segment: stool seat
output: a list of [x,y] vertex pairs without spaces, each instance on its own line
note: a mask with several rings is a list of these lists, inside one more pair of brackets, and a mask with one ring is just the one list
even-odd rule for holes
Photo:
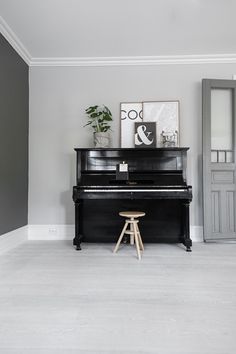
[[145,216],[145,212],[137,211],[123,211],[118,213],[120,214],[118,215],[125,217],[132,218],[136,218]]
[[[118,249],[124,235],[125,234],[129,234],[130,236],[130,243],[133,244],[135,243],[137,254],[139,260],[141,259],[141,255],[140,251],[144,251],[144,248],[141,236],[138,225],[139,221],[139,220],[136,219],[143,216],[145,216],[145,212],[141,211],[123,211],[119,212],[119,215],[126,218],[125,223],[125,224],[119,237],[117,243],[113,252],[116,253]],[[129,230],[128,228],[129,225]]]

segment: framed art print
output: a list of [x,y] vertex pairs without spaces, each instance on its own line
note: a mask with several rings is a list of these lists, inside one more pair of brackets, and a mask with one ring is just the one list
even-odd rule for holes
[[135,146],[137,148],[152,148],[156,147],[156,123],[154,122],[135,122],[135,132],[134,136]]
[[156,135],[157,147],[166,146],[179,146],[179,101],[151,101],[149,102],[143,102],[142,107],[143,105],[143,122],[156,122]]
[[121,103],[120,106],[121,138],[121,147],[124,148],[133,148],[134,146],[134,136],[135,122],[142,122],[142,103],[134,102],[135,103],[129,102],[125,103]]

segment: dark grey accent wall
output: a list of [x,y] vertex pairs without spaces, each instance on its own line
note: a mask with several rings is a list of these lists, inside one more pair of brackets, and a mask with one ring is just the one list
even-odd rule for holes
[[29,101],[28,66],[5,39],[0,33],[0,235],[28,224],[28,151]]

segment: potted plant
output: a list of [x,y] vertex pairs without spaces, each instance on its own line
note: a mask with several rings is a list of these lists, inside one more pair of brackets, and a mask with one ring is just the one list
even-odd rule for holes
[[111,130],[110,124],[113,119],[112,118],[112,114],[110,110],[104,105],[100,106],[96,105],[95,106],[91,106],[86,109],[85,111],[88,117],[88,122],[85,126],[89,125],[93,128],[94,132],[94,146],[102,148],[109,147],[110,143],[110,139],[109,130]]

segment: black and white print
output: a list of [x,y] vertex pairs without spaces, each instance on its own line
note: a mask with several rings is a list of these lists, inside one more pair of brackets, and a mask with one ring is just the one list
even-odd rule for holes
[[174,146],[178,146],[179,142],[179,101],[153,101],[148,102],[143,102],[143,122],[156,122],[156,133],[157,147],[163,146],[163,136],[173,137],[174,135],[175,139],[171,142],[174,142]]
[[135,146],[137,148],[152,148],[156,147],[156,123],[152,122],[143,122],[139,123],[135,123],[135,132],[134,136]]
[[124,148],[130,148],[134,147],[134,126],[135,122],[142,122],[143,118],[142,117],[142,103],[137,103],[128,102],[126,103],[121,103],[120,108],[121,133],[121,147]]

